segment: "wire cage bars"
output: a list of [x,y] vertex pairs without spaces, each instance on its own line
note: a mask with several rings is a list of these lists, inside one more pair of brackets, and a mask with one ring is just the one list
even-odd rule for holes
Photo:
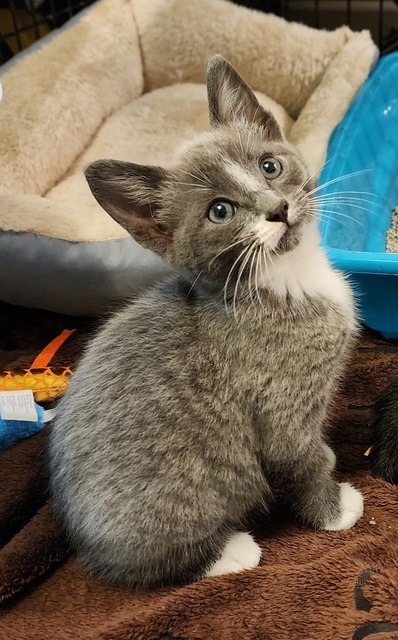
[[345,24],[356,30],[368,29],[372,34],[373,38],[378,45],[382,54],[388,53],[398,49],[398,0],[281,0],[279,8],[281,14],[288,20],[302,22],[314,27],[328,29],[333,29]]
[[[252,8],[281,15],[290,21],[297,21],[319,28],[332,29],[345,24],[356,30],[365,29],[370,30],[382,53],[386,53],[398,49],[398,0],[231,0],[234,2]],[[0,65],[4,63],[50,31],[63,25],[66,21],[84,8],[91,4],[96,0],[0,0]]]
[[0,65],[6,62],[16,54],[25,49],[52,30],[61,26],[72,17],[93,2],[95,0],[0,0]]
[[231,0],[236,3],[250,8],[278,14],[290,21],[297,21],[316,28],[333,29],[346,24],[355,30],[367,29],[371,32],[374,40],[378,45],[382,54],[390,52],[398,49],[398,0]]

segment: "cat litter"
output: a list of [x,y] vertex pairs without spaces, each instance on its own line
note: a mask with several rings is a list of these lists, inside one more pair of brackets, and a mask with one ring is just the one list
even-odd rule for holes
[[392,218],[390,227],[387,232],[387,236],[386,251],[389,253],[398,253],[398,206],[392,211]]

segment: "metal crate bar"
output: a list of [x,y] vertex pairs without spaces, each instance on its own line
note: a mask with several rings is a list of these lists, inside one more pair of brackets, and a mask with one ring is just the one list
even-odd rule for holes
[[14,55],[42,37],[45,32],[61,26],[73,16],[94,2],[94,0],[41,0],[0,0],[0,65],[6,62]]
[[282,0],[281,5],[281,13],[287,20],[294,20],[308,24],[309,26],[326,29],[331,29],[346,24],[355,30],[366,29],[370,30],[375,41],[383,54],[398,49],[398,0]]
[[[398,50],[398,0],[231,0],[236,3],[248,7],[281,15],[288,20],[296,20],[317,28],[330,29],[346,24],[354,29],[369,29],[383,54]],[[0,21],[0,65],[29,44],[42,36],[44,31],[60,27],[70,18],[84,8],[92,4],[93,0],[0,0],[0,16],[6,16],[7,20]],[[23,15],[23,24],[20,20]]]

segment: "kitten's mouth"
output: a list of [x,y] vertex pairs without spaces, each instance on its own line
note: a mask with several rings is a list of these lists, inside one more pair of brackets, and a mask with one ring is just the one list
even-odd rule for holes
[[290,229],[294,228],[297,225],[298,221],[294,222],[293,222],[287,218],[289,217],[286,216],[286,219],[283,221],[286,227],[285,233],[286,232]]
[[300,219],[293,222],[289,221],[289,225],[287,223],[279,240],[275,249],[276,253],[292,251],[300,241],[302,233],[302,222]]

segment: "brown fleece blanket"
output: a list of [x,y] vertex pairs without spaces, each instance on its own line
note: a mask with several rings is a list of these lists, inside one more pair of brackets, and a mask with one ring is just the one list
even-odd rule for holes
[[[398,640],[398,489],[372,477],[367,471],[365,452],[370,442],[371,407],[375,397],[398,370],[398,346],[365,332],[351,364],[341,394],[337,399],[331,431],[331,438],[338,456],[338,471],[363,491],[366,505],[365,517],[351,531],[337,533],[315,532],[295,526],[277,504],[267,521],[259,524],[255,534],[263,550],[261,566],[250,572],[205,580],[189,586],[138,594],[106,585],[89,575],[77,565],[52,517],[48,499],[46,454],[47,430],[8,449],[0,458],[0,640],[64,640],[68,639],[147,640],[377,640]],[[0,309],[0,370],[28,366],[40,350],[64,328],[76,328],[77,332],[64,345],[56,357],[56,364],[69,366],[75,363],[94,327],[93,322],[11,307],[1,304]]]

